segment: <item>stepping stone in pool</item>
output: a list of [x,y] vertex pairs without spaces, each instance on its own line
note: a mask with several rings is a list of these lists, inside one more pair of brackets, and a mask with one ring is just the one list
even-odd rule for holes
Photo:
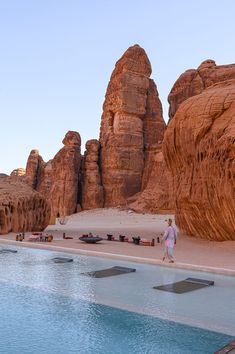
[[72,258],[62,257],[56,257],[52,259],[54,262],[55,263],[66,263],[73,262],[73,259]]
[[84,273],[81,273],[84,275],[96,278],[101,278],[118,275],[132,273],[132,272],[136,272],[136,269],[132,268],[118,266],[114,266],[114,267],[101,270]]
[[0,249],[0,253],[16,253],[19,251],[12,249]]
[[152,288],[159,290],[176,293],[176,294],[180,294],[189,292],[200,289],[206,287],[214,285],[214,281],[207,280],[194,278],[187,278],[185,280],[169,284],[157,286],[155,286]]

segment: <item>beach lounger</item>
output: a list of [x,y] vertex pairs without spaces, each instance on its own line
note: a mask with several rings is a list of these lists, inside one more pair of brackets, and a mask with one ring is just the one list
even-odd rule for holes
[[207,280],[194,278],[187,278],[185,280],[169,284],[157,286],[152,287],[155,288],[153,289],[159,290],[176,293],[177,294],[181,294],[196,290],[210,286],[214,285],[214,281]]
[[81,273],[84,275],[96,278],[102,278],[106,277],[119,275],[124,274],[133,273],[131,272],[136,272],[136,269],[132,268],[118,266],[114,266],[114,267],[101,270],[84,273]]

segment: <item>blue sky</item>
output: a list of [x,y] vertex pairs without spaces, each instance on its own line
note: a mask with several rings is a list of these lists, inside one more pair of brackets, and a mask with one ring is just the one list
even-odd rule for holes
[[138,42],[146,51],[152,64],[152,77],[156,82],[164,110],[164,120],[168,120],[168,111],[167,96],[173,84],[182,72],[190,68],[196,68],[204,60],[210,58],[215,60],[217,64],[235,63],[235,48],[234,44],[235,26],[234,16],[235,10],[235,1],[231,0],[177,0],[144,0],[22,0],[0,0],[0,113],[1,123],[0,154],[0,172],[9,173],[15,168],[25,166],[30,149],[38,148],[45,161],[50,160],[62,146],[61,142],[67,130],[75,130],[81,134],[83,146],[88,139],[98,138],[103,101],[109,78],[116,62],[128,47]]

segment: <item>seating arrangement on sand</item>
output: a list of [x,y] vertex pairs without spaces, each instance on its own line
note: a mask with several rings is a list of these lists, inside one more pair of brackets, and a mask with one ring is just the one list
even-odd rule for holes
[[136,270],[135,268],[131,268],[119,266],[115,266],[113,267],[96,271],[94,271],[83,273],[81,274],[95,278],[101,278],[113,276],[125,274],[136,272]]
[[179,294],[181,294],[189,292],[200,289],[205,287],[212,286],[214,285],[214,281],[202,279],[192,278],[188,278],[184,280],[177,282],[164,285],[156,286],[152,287],[155,289],[174,293]]
[[[132,241],[129,241],[129,239],[128,237],[123,235],[119,235],[119,238],[117,239],[111,234],[107,234],[107,240],[110,241],[114,241],[127,242],[131,242],[136,245],[150,246],[154,246],[155,244],[155,239],[150,240],[143,238],[142,238],[139,236],[132,237]],[[157,240],[158,244],[160,242],[159,238],[158,236]]]
[[[155,240],[153,237],[151,240],[144,238],[142,238],[139,236],[132,237],[132,242],[127,236],[120,234],[117,238],[112,234],[107,234],[107,241],[111,241],[126,242],[132,243],[136,245],[149,246],[154,246],[155,244]],[[90,234],[85,234],[78,238],[81,240],[87,243],[95,243],[103,240],[104,239],[99,236],[93,236],[92,233],[88,233]],[[161,238],[157,237],[157,243],[160,243],[160,239]]]
[[29,236],[28,241],[33,242],[51,242],[53,239],[53,235],[47,235],[49,234],[44,235],[43,233],[39,232],[33,232],[35,233],[31,233],[33,234]]

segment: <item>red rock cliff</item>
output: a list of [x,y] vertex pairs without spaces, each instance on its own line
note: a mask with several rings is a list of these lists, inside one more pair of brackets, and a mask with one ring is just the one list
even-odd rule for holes
[[71,131],[68,131],[63,140],[64,147],[57,153],[53,159],[45,163],[37,150],[32,150],[27,161],[26,174],[26,180],[29,185],[39,192],[50,202],[51,208],[51,214],[52,218],[69,215],[76,212],[77,206],[78,196],[81,192],[79,189],[79,177],[81,161],[81,151],[80,153],[81,139],[79,133]]
[[104,203],[103,187],[101,184],[101,179],[99,162],[99,158],[100,144],[98,140],[95,139],[87,141],[86,145],[86,149],[83,160],[82,177],[82,208],[87,209],[102,208]]
[[180,105],[166,131],[164,140],[163,151],[167,166],[173,176],[173,183],[176,206],[176,218],[178,226],[188,234],[213,240],[221,241],[226,240],[235,240],[235,119],[235,80],[230,80],[213,85],[196,96],[188,99]]
[[79,133],[70,131],[65,135],[63,142],[64,146],[55,156],[51,161],[52,177],[52,183],[49,198],[51,203],[52,211],[52,216],[58,217],[70,215],[76,212],[77,207],[78,193],[79,173],[81,161],[81,153],[80,149],[81,143],[81,139]]
[[235,64],[217,66],[214,60],[210,59],[203,61],[197,69],[191,69],[182,74],[175,83],[168,97],[168,99],[170,106],[169,111],[169,115],[170,119],[174,116],[180,104],[190,97],[194,96],[201,93],[207,88],[212,85],[216,83],[221,82],[226,80],[235,79]]
[[142,187],[142,179],[145,165],[148,166],[150,157],[149,151],[151,145],[157,143],[161,144],[165,128],[165,124],[162,115],[162,110],[156,87],[153,81],[149,79],[151,72],[151,66],[148,58],[144,50],[136,44],[128,49],[117,63],[111,77],[106,93],[101,124],[100,138],[101,148],[101,163],[102,183],[104,188],[105,206],[113,206],[125,204],[128,197],[129,197],[140,191]]
[[0,198],[0,234],[5,234],[9,232],[41,231],[49,224],[50,216],[50,205],[43,196],[34,190],[25,183],[13,180],[9,177],[2,177],[0,180],[0,187],[1,191]]

